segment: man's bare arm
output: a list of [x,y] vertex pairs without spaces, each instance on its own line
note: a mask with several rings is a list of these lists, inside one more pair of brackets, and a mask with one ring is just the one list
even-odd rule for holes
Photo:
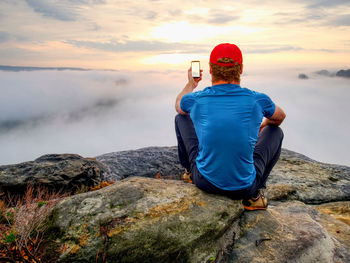
[[188,93],[193,92],[193,91],[198,85],[199,81],[203,80],[202,79],[202,72],[203,70],[200,71],[200,78],[193,78],[191,68],[188,71],[188,82],[183,90],[177,95],[175,106],[176,110],[179,114],[186,115],[187,113],[181,110],[180,103],[183,96]]
[[269,118],[265,118],[263,122],[262,122],[260,127],[260,131],[266,126],[271,124],[272,125],[278,126],[282,123],[286,116],[286,115],[282,109],[278,106],[276,105],[274,114],[270,117]]

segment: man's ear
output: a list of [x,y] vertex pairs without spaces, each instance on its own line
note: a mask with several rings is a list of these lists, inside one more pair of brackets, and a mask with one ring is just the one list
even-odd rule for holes
[[241,64],[241,69],[240,74],[242,74],[243,70],[243,64]]
[[212,68],[210,62],[209,65],[209,69],[210,69],[209,73],[212,74]]

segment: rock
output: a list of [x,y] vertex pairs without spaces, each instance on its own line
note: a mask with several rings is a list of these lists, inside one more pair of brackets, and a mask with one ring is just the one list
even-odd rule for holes
[[[327,214],[341,221],[350,226],[350,203],[349,201],[345,201],[343,202],[335,202],[327,203],[317,206],[317,209],[324,214]],[[350,235],[350,231],[348,234]]]
[[59,235],[56,241],[62,248],[60,258],[61,262],[95,262],[96,258],[101,259],[106,256],[108,262],[204,262],[211,257],[215,257],[220,248],[226,246],[227,242],[232,242],[223,233],[232,233],[235,220],[241,216],[243,209],[240,201],[227,199],[226,197],[207,194],[195,187],[194,185],[172,180],[160,180],[148,178],[133,177],[121,181],[117,184],[92,192],[76,195],[65,199],[54,210],[51,219],[50,225]]
[[[326,202],[350,200],[350,168],[345,166],[325,164],[313,160],[303,155],[282,148],[281,157],[272,171],[267,183],[267,193],[271,200],[298,200],[306,203],[317,204]],[[96,159],[107,165],[112,172],[110,180],[118,180],[132,176],[138,176],[155,177],[157,173],[164,175],[164,178],[173,179],[177,179],[185,171],[178,162],[177,147],[150,147],[132,151],[126,151],[106,154],[96,157]]]
[[[22,191],[29,182],[44,185],[54,189],[62,188],[67,190],[85,185],[95,185],[103,180],[112,181],[117,181],[131,176],[154,177],[161,175],[164,179],[178,179],[183,172],[183,168],[179,165],[176,147],[149,147],[137,150],[117,152],[106,154],[96,157],[96,160],[81,157],[77,155],[46,155],[33,161],[14,165],[0,166],[0,190],[14,192]],[[326,202],[350,200],[350,168],[345,166],[324,164],[297,153],[284,149],[283,148],[280,159],[274,168],[268,180],[268,187],[267,192],[271,200],[297,200],[312,204],[318,204]]]
[[[136,150],[110,153],[99,156],[94,159],[81,157],[77,155],[46,155],[33,161],[14,165],[0,166],[0,190],[14,192],[22,191],[29,182],[57,189],[62,188],[68,191],[84,185],[95,185],[103,180],[110,181],[116,181],[133,176],[152,177],[159,177],[167,179],[178,179],[183,174],[184,170],[178,162],[177,147],[149,147]],[[272,171],[267,183],[267,193],[270,199],[282,201],[291,200],[298,200],[310,204],[319,204],[327,202],[345,201],[350,199],[350,168],[345,166],[326,164],[315,161],[303,155],[288,150],[282,149],[281,157]]]
[[[87,182],[96,183],[102,180],[117,180],[117,183],[99,190],[67,197],[56,206],[48,218],[48,234],[57,246],[59,262],[237,262],[350,262],[350,228],[349,224],[350,188],[350,167],[320,163],[300,154],[284,149],[268,180],[267,195],[269,199],[269,209],[265,211],[244,212],[240,200],[231,200],[222,196],[205,193],[194,186],[178,180],[160,180],[146,177],[160,177],[170,179],[177,179],[183,170],[177,161],[177,147],[151,147],[132,151],[126,151],[99,156],[94,160],[74,155],[51,155],[42,157],[32,162],[0,167],[0,182],[16,181],[23,185],[30,181],[58,185],[78,185]],[[66,175],[68,171],[73,172],[71,176]]]
[[183,174],[184,170],[179,163],[178,156],[177,147],[149,147],[141,149],[128,151],[115,152],[101,155],[96,157],[97,160],[107,165],[111,169],[113,177],[108,179],[117,181],[126,178],[130,176],[155,177],[158,173],[164,176],[168,179],[178,179],[181,174]]
[[350,201],[345,202],[326,203],[315,207],[319,211],[317,220],[327,231],[332,237],[347,246],[349,253],[350,245],[350,228],[349,230],[350,222]]
[[19,194],[24,192],[28,184],[32,184],[34,186],[40,186],[52,190],[61,190],[64,192],[72,192],[82,186],[91,186],[99,184],[104,178],[109,176],[110,171],[108,167],[93,158],[84,158],[75,154],[48,154],[40,157],[33,161],[12,165],[8,165],[0,166],[0,191],[4,192],[8,192],[12,194]]
[[[260,211],[244,212],[240,201],[217,195],[208,194],[198,189],[194,185],[172,180],[159,180],[150,178],[132,177],[123,180],[118,183],[94,192],[85,193],[66,198],[53,210],[49,225],[57,234],[55,242],[60,248],[60,262],[90,262],[106,258],[106,262],[214,262],[285,262],[347,262],[350,258],[350,226],[318,210],[321,206],[306,205],[299,201],[271,202],[268,210]],[[350,202],[342,202],[342,206],[347,207]]]
[[302,73],[298,75],[298,78],[301,79],[309,79],[309,77],[305,74]]
[[[235,243],[231,252],[225,262],[277,262],[347,262],[350,258],[349,246],[340,242],[331,235],[327,231],[320,222],[320,215],[315,209],[300,202],[295,201],[286,203],[278,203],[274,206],[270,207],[267,211],[256,211],[252,213],[244,213],[239,224],[241,227],[241,235]],[[344,224],[347,232],[350,233],[350,227]]]
[[336,76],[348,78],[350,78],[350,69],[346,69],[348,70],[339,70],[336,74]]
[[350,167],[337,165],[326,164],[315,161],[303,155],[284,149],[283,150],[279,160],[272,171],[267,182],[267,195],[273,200],[278,200],[282,201],[289,200],[298,200],[310,204],[319,204],[327,202],[343,201],[350,200]]

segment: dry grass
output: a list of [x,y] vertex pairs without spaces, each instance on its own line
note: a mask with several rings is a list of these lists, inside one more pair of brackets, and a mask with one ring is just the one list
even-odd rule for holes
[[[24,195],[20,196],[14,196],[8,195],[6,198],[6,203],[0,199],[0,262],[33,263],[46,262],[55,262],[57,258],[48,256],[48,249],[53,247],[55,241],[48,238],[46,234],[47,227],[47,219],[51,211],[54,207],[64,196],[63,194],[52,192],[39,187],[28,186]],[[115,182],[107,182],[103,181],[101,184],[91,187],[81,187],[78,192],[83,192],[94,191],[113,184]],[[57,257],[58,251],[52,251]]]
[[2,200],[0,203],[0,262],[28,262],[33,263],[42,261],[48,241],[45,237],[45,230],[47,229],[46,220],[52,209],[61,199],[63,195],[59,193],[54,193],[44,189],[38,188],[34,189],[34,186],[28,186],[24,195],[19,197],[7,196],[8,204],[5,204]]

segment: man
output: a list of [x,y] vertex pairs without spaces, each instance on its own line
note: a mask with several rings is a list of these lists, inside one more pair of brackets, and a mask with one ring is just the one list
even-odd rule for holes
[[185,87],[176,98],[176,109],[179,114],[175,117],[175,125],[178,142],[179,161],[186,170],[185,176],[190,176],[198,188],[211,193],[222,194],[234,199],[243,199],[243,205],[246,210],[267,209],[267,199],[260,190],[266,187],[266,181],[271,170],[279,158],[283,136],[282,130],[278,127],[285,118],[285,113],[267,95],[240,87],[240,79],[243,69],[243,62],[241,50],[234,44],[225,43],[217,45],[212,51],[210,57],[210,72],[212,79],[212,86],[197,92],[193,92],[202,78],[202,70],[199,78],[192,78],[191,67],[188,71],[188,82]]

